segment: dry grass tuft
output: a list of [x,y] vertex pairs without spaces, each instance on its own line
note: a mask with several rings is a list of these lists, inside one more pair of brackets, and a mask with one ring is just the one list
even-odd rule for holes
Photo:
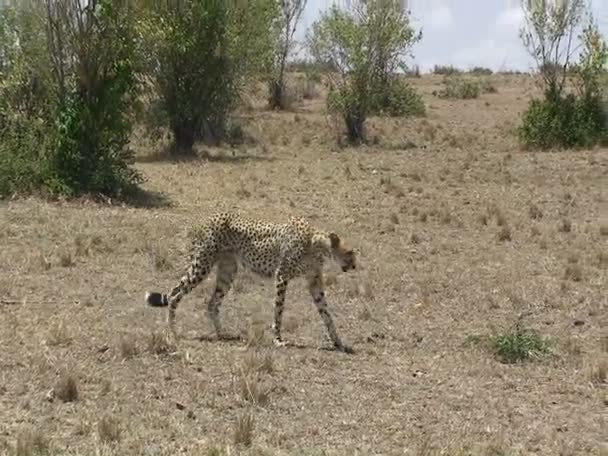
[[362,298],[368,301],[374,300],[374,294],[372,286],[370,280],[362,280],[352,283],[350,287],[347,291],[347,296],[352,299],[357,298]]
[[502,242],[507,241],[511,241],[512,237],[511,230],[509,226],[505,224],[506,225],[502,225],[497,235],[498,240]]
[[109,379],[103,379],[101,383],[100,394],[103,396],[109,394],[112,390],[112,381]]
[[64,402],[73,402],[79,400],[79,392],[76,379],[73,374],[67,371],[63,371],[60,375],[53,389],[54,396]]
[[575,263],[567,264],[564,275],[564,279],[573,281],[578,282],[582,280],[583,273],[581,267],[577,264]]
[[138,354],[137,342],[135,336],[131,335],[123,335],[120,339],[119,345],[121,358],[124,360],[132,358]]
[[358,314],[358,318],[363,321],[368,321],[372,320],[373,316],[373,313],[370,308],[367,304],[363,304],[361,309],[359,313]]
[[48,331],[47,335],[46,344],[50,346],[65,346],[69,345],[72,341],[72,337],[65,321],[61,319],[61,321],[52,323]]
[[247,373],[263,373],[272,374],[274,370],[273,363],[272,355],[270,351],[265,351],[261,353],[257,351],[248,351],[243,361],[242,370]]
[[497,226],[502,227],[503,227],[507,226],[508,222],[506,216],[499,210],[498,210],[495,215],[496,217],[496,222]]
[[600,339],[600,347],[602,352],[604,353],[608,353],[608,335],[602,335]]
[[67,251],[64,251],[59,253],[59,265],[62,267],[71,267],[75,265],[71,252]]
[[263,323],[251,323],[247,328],[245,336],[246,342],[246,346],[249,348],[253,348],[263,346],[265,341],[265,327]]
[[42,251],[38,251],[38,252],[28,257],[28,269],[35,271],[48,271],[52,266],[52,262],[46,257]]
[[418,244],[421,242],[421,238],[420,237],[416,232],[412,232],[409,240],[411,244]]
[[539,207],[533,203],[530,203],[528,210],[528,212],[531,218],[537,220],[541,219],[543,216],[543,214]]
[[233,443],[238,446],[250,447],[252,444],[255,425],[255,420],[253,414],[248,410],[247,410],[237,416],[236,422],[234,427],[233,436]]
[[44,437],[40,428],[32,428],[30,429],[21,430],[17,435],[14,451],[14,456],[34,456],[39,455],[41,456],[49,453],[49,444],[48,439]]
[[245,362],[239,370],[237,381],[238,394],[241,400],[247,403],[263,407],[268,402],[271,389],[270,385],[265,382],[262,377],[263,369],[268,369],[269,365],[263,366],[269,361],[262,361],[261,364],[259,359],[247,357]]
[[562,219],[559,226],[558,227],[558,231],[564,233],[570,233],[572,229],[572,223],[569,219],[563,218],[565,219]]
[[391,194],[396,197],[400,198],[405,196],[405,192],[401,186],[397,183],[392,180],[390,176],[386,177],[383,177],[380,179],[380,183],[382,190],[385,194]]
[[177,347],[173,338],[169,331],[165,329],[158,331],[152,331],[149,336],[147,346],[150,353],[157,355],[161,355],[168,354],[176,352]]
[[115,417],[109,415],[105,415],[97,422],[97,434],[101,442],[107,444],[112,443],[119,442],[121,438],[122,430],[120,420]]
[[85,257],[90,255],[90,249],[85,236],[81,235],[77,235],[74,241],[75,252],[75,256],[80,257]]
[[162,244],[158,243],[153,243],[147,245],[145,249],[146,252],[153,270],[160,272],[170,270],[172,267],[171,263],[169,259],[169,252]]
[[600,386],[608,384],[608,358],[602,356],[602,358],[595,360],[591,362],[587,369],[587,374],[589,379],[591,383],[595,385]]

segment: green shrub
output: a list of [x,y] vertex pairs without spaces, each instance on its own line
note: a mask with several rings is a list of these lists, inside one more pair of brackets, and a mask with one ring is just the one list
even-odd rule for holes
[[[542,2],[524,4],[527,27],[522,32],[523,43],[535,58],[540,75],[544,96],[540,99],[533,99],[524,113],[518,132],[520,140],[525,147],[544,149],[553,148],[588,147],[606,142],[608,138],[608,119],[604,104],[608,57],[608,46],[591,15],[581,34],[582,51],[578,62],[569,62],[568,57],[572,52],[573,41],[564,37],[571,37],[575,30],[581,26],[589,5],[582,0],[555,4]],[[576,91],[570,91],[565,87],[569,76]]]
[[[29,192],[44,188],[54,193],[72,196],[88,193],[123,196],[142,181],[141,175],[129,167],[131,152],[128,147],[128,137],[131,131],[131,107],[137,92],[135,75],[133,9],[125,3],[101,0],[96,9],[86,8],[77,0],[69,0],[44,7],[43,3],[31,2],[7,7],[0,16],[0,34],[4,39],[0,47],[0,53],[7,57],[0,79],[0,165],[0,193]],[[6,30],[13,30],[13,35],[7,35]]]
[[391,116],[421,116],[425,115],[425,106],[421,94],[416,91],[411,85],[399,79],[395,78],[392,82],[378,88],[377,101],[377,106],[373,111],[378,114],[385,114]]
[[546,149],[553,147],[587,147],[607,141],[606,116],[602,106],[602,100],[598,98],[582,98],[569,94],[563,97],[538,99],[533,99],[523,115],[522,122],[518,130],[520,141],[529,148]]
[[441,98],[454,99],[473,99],[478,98],[481,92],[481,85],[476,81],[466,79],[459,76],[448,76],[443,79],[444,88],[437,92],[436,95]]
[[548,352],[548,343],[535,331],[523,328],[517,323],[511,332],[499,335],[492,336],[490,340],[494,350],[495,354],[501,362],[509,364],[525,361],[531,358],[539,356]]

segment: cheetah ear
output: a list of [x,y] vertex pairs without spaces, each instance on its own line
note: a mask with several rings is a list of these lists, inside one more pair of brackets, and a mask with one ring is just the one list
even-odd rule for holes
[[329,235],[330,244],[331,248],[338,248],[340,244],[340,239],[337,234],[336,234],[332,232]]

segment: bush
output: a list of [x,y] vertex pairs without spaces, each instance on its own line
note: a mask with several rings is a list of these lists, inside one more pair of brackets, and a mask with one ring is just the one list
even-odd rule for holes
[[493,71],[489,68],[477,66],[470,69],[469,73],[475,75],[492,75]]
[[379,89],[377,96],[377,106],[372,111],[376,114],[386,114],[390,116],[422,116],[426,113],[424,102],[421,95],[409,84],[399,79],[395,78],[384,87]]
[[481,86],[479,82],[466,79],[459,76],[449,76],[444,78],[443,83],[445,87],[436,93],[437,96],[441,98],[456,99],[473,99],[478,98],[481,92]]
[[[25,3],[5,8],[0,17],[0,34],[3,38],[0,53],[5,56],[4,71],[0,77],[0,174],[3,182],[0,186],[2,194],[33,191],[43,187],[54,193],[72,196],[88,193],[123,196],[141,182],[141,175],[129,167],[131,152],[128,147],[128,137],[131,131],[131,105],[137,89],[134,64],[133,10],[128,5],[107,0],[99,2],[95,10],[76,0],[70,0],[45,6],[41,3]],[[7,30],[13,30],[13,36],[7,35]]]
[[451,65],[435,65],[433,69],[433,73],[439,75],[455,75],[460,74],[463,72],[461,70]]
[[577,97],[571,93],[564,97],[539,99],[532,100],[527,110],[523,114],[522,123],[519,129],[519,137],[522,143],[531,148],[546,149],[557,146],[566,147],[587,147],[606,141],[606,117],[599,99],[589,99]]
[[493,336],[490,340],[495,354],[500,361],[507,364],[512,364],[525,361],[531,358],[540,356],[548,351],[548,344],[537,332],[529,329],[523,328],[517,323],[514,328],[508,333]]
[[[585,0],[575,0],[562,4],[533,3],[524,8],[528,26],[522,35],[524,43],[535,57],[542,81],[545,96],[541,99],[533,99],[524,113],[518,133],[520,140],[525,147],[545,149],[553,147],[590,147],[596,144],[605,143],[608,139],[608,118],[604,107],[606,68],[608,60],[608,46],[591,16],[581,35],[582,49],[578,63],[571,63],[570,59],[573,33],[581,24],[586,5]],[[578,93],[571,93],[566,90],[566,80],[569,75],[573,81]],[[568,44],[560,46],[564,42]]]

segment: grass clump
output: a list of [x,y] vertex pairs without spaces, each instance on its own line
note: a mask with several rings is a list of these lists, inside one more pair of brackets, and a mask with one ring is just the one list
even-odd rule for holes
[[532,358],[538,357],[548,352],[548,343],[536,331],[522,327],[518,322],[509,332],[492,336],[490,342],[495,355],[501,362],[508,364],[512,364],[526,361]]
[[233,438],[234,444],[238,446],[250,447],[252,443],[255,424],[255,420],[253,415],[250,411],[246,411],[243,413],[238,415],[236,421],[234,429]]
[[479,82],[463,78],[459,76],[450,76],[443,79],[444,88],[437,92],[434,92],[437,97],[448,99],[474,99],[478,98],[481,92],[482,88]]

